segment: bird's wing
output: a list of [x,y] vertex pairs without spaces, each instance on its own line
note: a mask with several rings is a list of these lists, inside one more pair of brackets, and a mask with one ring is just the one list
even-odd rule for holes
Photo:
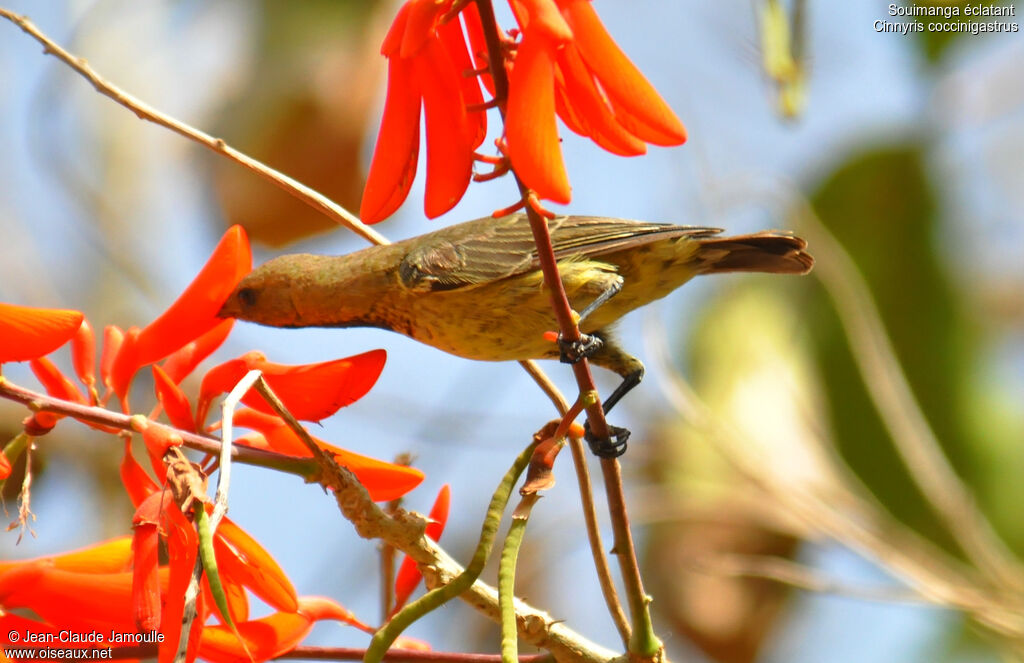
[[[538,269],[539,262],[531,228],[525,215],[518,214],[496,219],[481,219],[443,229],[432,234],[431,241],[424,243],[420,237],[400,264],[399,273],[404,286],[417,290],[450,290],[483,284]],[[556,259],[598,256],[664,239],[686,236],[701,237],[717,234],[720,229],[648,223],[607,217],[567,216],[550,220],[549,227]]]

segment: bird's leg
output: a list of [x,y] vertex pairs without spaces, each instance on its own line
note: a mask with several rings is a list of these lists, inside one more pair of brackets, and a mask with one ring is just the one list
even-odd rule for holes
[[[611,436],[607,438],[598,438],[590,431],[589,420],[584,425],[585,432],[584,436],[593,454],[603,458],[615,458],[625,453],[630,432],[628,429],[609,425]],[[642,365],[637,369],[626,375],[616,389],[606,399],[602,405],[603,410],[606,415],[616,403],[631,390],[640,383],[644,375],[644,369]]]
[[[585,357],[590,357],[601,349],[604,343],[602,338],[596,334],[582,334],[579,341],[573,342],[565,341],[559,333],[558,342],[560,349],[560,360],[564,363],[576,363]],[[607,280],[607,285],[590,304],[585,307],[578,317],[577,324],[581,323],[597,309],[621,291],[623,283],[621,277],[617,277]]]

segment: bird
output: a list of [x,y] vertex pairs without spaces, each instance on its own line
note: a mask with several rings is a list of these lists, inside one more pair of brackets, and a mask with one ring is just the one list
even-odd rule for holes
[[[394,331],[451,354],[473,360],[496,361],[560,358],[571,363],[583,357],[623,378],[603,405],[606,412],[643,379],[643,363],[624,349],[611,329],[624,314],[667,295],[697,275],[736,272],[807,274],[814,264],[803,239],[783,230],[723,237],[717,228],[656,223],[598,216],[560,216],[548,221],[552,246],[569,303],[578,312],[582,343],[551,342],[548,332],[557,328],[528,216],[519,213],[473,220],[386,245],[373,246],[342,256],[292,254],[275,257],[243,277],[218,314],[273,327],[374,327]],[[616,441],[587,439],[596,455],[607,457],[621,455],[629,431],[616,428]]]

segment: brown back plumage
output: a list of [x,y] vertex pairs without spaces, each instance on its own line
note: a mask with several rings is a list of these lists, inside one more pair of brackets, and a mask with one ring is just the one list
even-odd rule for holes
[[813,257],[804,252],[807,243],[801,238],[779,231],[765,231],[752,234],[719,238],[703,238],[698,240],[700,245],[695,257],[702,273],[740,272],[756,272],[798,274],[805,274],[810,271],[814,263]]

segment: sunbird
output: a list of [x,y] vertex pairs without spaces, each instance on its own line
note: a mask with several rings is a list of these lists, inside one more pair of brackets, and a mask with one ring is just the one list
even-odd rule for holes
[[[606,412],[643,378],[644,364],[622,348],[610,329],[624,314],[669,294],[696,275],[708,273],[753,272],[805,274],[814,266],[803,239],[784,232],[770,231],[720,238],[721,229],[654,223],[595,216],[564,216],[548,221],[552,245],[569,303],[580,312],[579,325],[585,341],[579,346],[548,340],[556,324],[529,221],[525,214],[512,214],[500,218],[484,217],[387,245],[374,246],[341,256],[294,254],[274,258],[243,277],[219,314],[275,327],[375,327],[395,331],[449,353],[469,359],[491,361],[559,358],[576,362],[583,356],[624,379],[603,405]],[[623,453],[628,432],[616,428],[617,441],[587,439],[595,453],[609,458]]]

